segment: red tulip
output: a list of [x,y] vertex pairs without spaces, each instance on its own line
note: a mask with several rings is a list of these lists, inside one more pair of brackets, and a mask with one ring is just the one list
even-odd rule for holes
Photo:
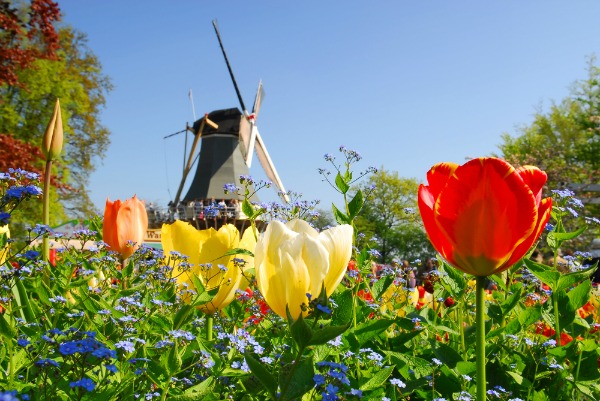
[[427,175],[428,184],[419,186],[418,202],[425,229],[434,247],[449,264],[469,274],[476,276],[487,276],[504,271],[519,261],[529,250],[541,234],[550,216],[552,203],[551,198],[541,199],[542,188],[547,179],[547,174],[532,165],[516,169],[505,161],[497,158],[477,158],[459,166],[453,163],[441,163],[432,167]]
[[122,203],[119,199],[112,203],[108,198],[106,203],[103,226],[103,239],[110,249],[120,254],[122,261],[131,256],[142,243],[148,227],[148,218],[144,202],[140,201],[135,195]]

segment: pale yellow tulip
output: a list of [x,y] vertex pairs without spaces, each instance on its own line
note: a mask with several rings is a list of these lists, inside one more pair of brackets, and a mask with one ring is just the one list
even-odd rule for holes
[[308,311],[302,306],[307,306],[309,302],[307,292],[313,297],[318,297],[324,285],[328,297],[334,292],[345,274],[352,250],[353,228],[349,225],[342,225],[330,228],[319,233],[306,222],[302,220],[294,220],[285,224],[275,221],[269,223],[265,232],[258,240],[255,253],[255,269],[258,287],[271,309],[281,317],[286,318],[286,304],[294,320],[301,315],[307,315]]
[[[189,257],[190,269],[180,273],[176,266],[172,275],[177,278],[178,283],[193,289],[192,275],[198,277],[208,291],[219,287],[218,293],[212,300],[200,307],[205,313],[212,313],[225,307],[234,299],[236,292],[243,280],[243,270],[234,264],[234,258],[245,260],[244,271],[251,267],[253,258],[247,255],[224,255],[231,250],[237,248],[253,251],[256,244],[255,235],[250,228],[246,229],[241,240],[238,229],[234,225],[228,224],[221,227],[218,231],[212,228],[205,230],[198,230],[188,223],[177,220],[172,224],[166,224],[162,226],[161,239],[165,256],[169,256],[171,251],[176,251]],[[183,299],[190,303],[191,297],[187,294]],[[226,271],[222,270],[219,265],[225,266]]]

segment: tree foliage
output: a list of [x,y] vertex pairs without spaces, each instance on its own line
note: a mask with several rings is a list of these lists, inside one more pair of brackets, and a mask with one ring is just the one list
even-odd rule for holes
[[15,85],[24,87],[25,83],[19,81],[18,71],[29,68],[38,59],[55,59],[59,43],[58,37],[53,22],[60,20],[60,11],[58,5],[51,0],[32,0],[28,10],[13,6],[13,2],[9,0],[0,0],[0,85]]
[[[577,197],[585,202],[600,196],[600,194],[586,191],[584,187],[594,184],[600,184],[599,164],[600,146],[600,68],[594,65],[594,58],[590,58],[588,69],[588,77],[574,84],[568,97],[557,103],[553,104],[547,112],[541,111],[535,114],[532,124],[521,127],[515,136],[504,133],[500,146],[501,156],[515,166],[530,165],[538,166],[548,174],[547,189],[571,188],[576,190]],[[585,213],[597,217],[600,210],[597,205],[588,204]],[[594,230],[589,230],[588,240],[595,235]],[[573,226],[581,224],[573,222]]]
[[[0,82],[0,133],[10,136],[23,143],[38,147],[41,143],[45,128],[50,118],[56,98],[60,98],[63,115],[63,122],[65,130],[65,144],[57,172],[63,189],[58,195],[60,201],[69,217],[88,217],[95,212],[86,189],[90,173],[94,171],[96,162],[103,158],[109,144],[109,130],[100,123],[100,113],[105,104],[105,96],[112,88],[109,78],[102,74],[102,68],[98,59],[88,47],[86,35],[68,26],[59,26],[57,30],[58,45],[54,58],[40,57],[25,65],[14,64],[14,72],[19,85],[14,85],[7,82]],[[46,48],[42,33],[35,30],[32,39],[27,42],[27,48],[37,48],[40,52]],[[26,9],[19,9],[19,15],[27,14]],[[30,11],[40,2],[32,1]]]
[[368,181],[364,186],[363,192],[371,194],[356,222],[357,232],[364,235],[363,241],[375,241],[374,247],[381,253],[380,263],[389,263],[394,259],[405,259],[409,260],[422,259],[431,256],[434,252],[424,231],[417,209],[417,194],[419,183],[414,179],[400,178],[397,172],[387,171],[382,168],[377,172],[371,175]]

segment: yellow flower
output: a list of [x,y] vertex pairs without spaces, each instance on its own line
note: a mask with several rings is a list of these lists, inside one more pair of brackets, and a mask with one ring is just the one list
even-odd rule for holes
[[[245,260],[244,270],[252,267],[252,257],[245,255],[224,255],[233,249],[239,248],[254,252],[256,240],[251,228],[246,229],[241,240],[238,229],[233,224],[227,224],[221,227],[218,231],[212,228],[205,230],[198,230],[188,223],[177,220],[172,224],[166,224],[162,226],[161,239],[165,255],[169,255],[171,251],[176,251],[189,257],[191,268],[183,272],[178,271],[176,266],[173,273],[180,285],[186,285],[190,288],[194,288],[191,274],[197,276],[208,291],[219,287],[218,293],[212,300],[199,308],[208,313],[212,313],[225,307],[234,299],[237,290],[243,281],[243,270],[234,264],[234,258]],[[183,299],[187,302],[191,301],[190,296],[186,295]]]
[[307,311],[302,309],[302,305],[308,305],[307,293],[314,297],[319,296],[323,285],[328,297],[337,288],[345,273],[352,251],[353,228],[349,225],[340,225],[319,233],[306,222],[301,220],[294,220],[284,224],[277,221],[272,221],[257,242],[255,254],[255,268],[258,288],[273,311],[286,319],[286,304],[293,318],[298,318],[300,314],[306,315]]
[[61,153],[63,145],[63,129],[61,112],[59,99],[56,100],[54,111],[49,122],[44,135],[41,149],[44,156],[47,161],[56,159]]
[[8,239],[10,238],[10,233],[9,226],[7,225],[2,225],[4,226],[0,226],[0,267],[5,262],[8,255],[9,247]]

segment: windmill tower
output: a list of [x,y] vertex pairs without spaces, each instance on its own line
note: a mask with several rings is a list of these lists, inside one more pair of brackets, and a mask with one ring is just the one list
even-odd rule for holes
[[[228,183],[238,183],[240,175],[248,175],[255,151],[260,163],[267,177],[273,184],[276,190],[283,194],[284,201],[288,201],[286,192],[259,132],[256,123],[262,100],[264,94],[261,81],[258,88],[251,114],[247,112],[222,43],[216,22],[212,22],[242,110],[233,108],[212,111],[196,121],[190,129],[194,133],[194,139],[187,163],[184,168],[182,180],[173,203],[177,206],[181,200],[185,203],[214,199],[214,200],[229,200],[238,198],[237,194],[224,194],[224,185]],[[195,175],[185,196],[181,197],[182,190],[188,175],[196,159],[197,163]],[[199,154],[196,158],[195,151],[200,141],[200,148]]]

